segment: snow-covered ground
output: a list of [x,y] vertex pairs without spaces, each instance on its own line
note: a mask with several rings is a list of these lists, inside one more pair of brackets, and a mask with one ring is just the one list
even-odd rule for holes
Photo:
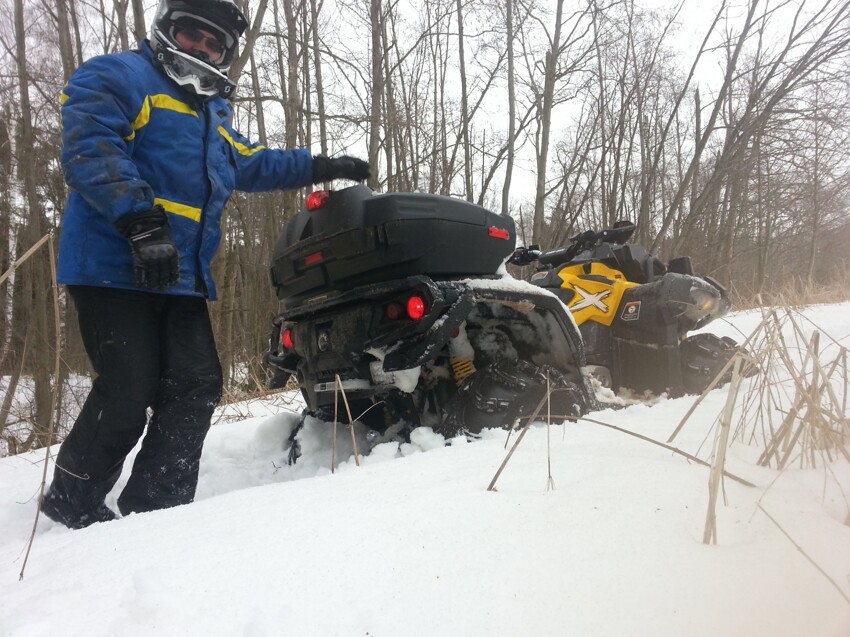
[[[380,445],[357,466],[348,458],[331,475],[326,429],[314,428],[304,438],[305,457],[294,466],[286,466],[284,445],[299,405],[278,400],[224,407],[205,447],[197,501],[189,506],[131,517],[73,532],[42,517],[22,582],[18,580],[35,514],[44,452],[0,459],[0,633],[3,637],[152,635],[247,636],[576,636],[847,637],[850,633],[850,465],[843,459],[780,471],[755,465],[761,445],[737,440],[728,448],[727,469],[757,486],[725,480],[725,501],[718,502],[717,545],[702,544],[707,507],[709,469],[647,442],[589,422],[532,426],[491,493],[486,489],[505,455],[505,431],[491,431],[474,444],[456,439],[450,447],[429,430],[418,430],[411,445]],[[663,442],[694,401],[688,397],[598,412],[589,416]],[[716,419],[726,401],[726,389],[711,392],[672,443],[678,448],[709,461]],[[850,304],[808,308],[806,317],[846,348],[850,343]],[[757,324],[761,315],[745,312],[711,329],[740,338]],[[338,432],[342,446],[350,435],[344,428]],[[113,505],[124,479],[106,502]]]

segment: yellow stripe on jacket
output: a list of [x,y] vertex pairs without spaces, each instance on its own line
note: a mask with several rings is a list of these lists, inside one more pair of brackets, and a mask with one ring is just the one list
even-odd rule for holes
[[252,148],[249,147],[244,144],[233,139],[229,132],[222,126],[218,126],[218,131],[241,155],[250,156],[266,148],[262,145],[258,145]]
[[198,114],[189,104],[180,101],[166,94],[158,94],[146,96],[139,113],[132,124],[133,132],[128,136],[124,138],[127,142],[134,138],[137,131],[147,125],[150,119],[152,108],[156,108],[173,111],[193,116],[197,118]]
[[192,220],[196,222],[200,222],[202,214],[202,209],[193,207],[168,200],[159,198],[154,198],[154,205],[159,204],[169,213],[184,217]]

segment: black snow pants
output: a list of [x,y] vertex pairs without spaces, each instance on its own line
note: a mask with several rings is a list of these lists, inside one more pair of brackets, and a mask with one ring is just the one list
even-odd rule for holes
[[[127,484],[118,499],[118,508],[124,514],[154,510],[189,503],[194,499],[203,443],[222,390],[222,374],[205,299],[196,297],[176,296],[88,286],[68,286],[76,307],[84,345],[97,375],[89,395],[73,427],[59,450],[50,496],[82,514],[100,507],[119,477],[125,458],[148,427]],[[147,408],[153,409],[148,422]]]

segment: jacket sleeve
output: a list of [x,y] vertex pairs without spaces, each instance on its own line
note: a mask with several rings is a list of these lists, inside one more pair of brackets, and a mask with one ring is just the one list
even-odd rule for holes
[[61,96],[62,136],[63,144],[61,160],[68,185],[85,199],[90,206],[113,222],[124,215],[144,210],[154,205],[152,188],[142,179],[129,153],[129,146],[135,135],[134,123],[142,112],[145,104],[145,95],[134,96],[128,88],[128,78],[133,71],[125,63],[112,57],[103,56],[92,59],[81,66],[70,79]]
[[295,189],[312,184],[312,155],[308,149],[285,150],[268,148],[259,144],[253,143],[236,131],[227,123],[220,127],[219,131],[233,148],[236,161],[236,190],[251,192]]

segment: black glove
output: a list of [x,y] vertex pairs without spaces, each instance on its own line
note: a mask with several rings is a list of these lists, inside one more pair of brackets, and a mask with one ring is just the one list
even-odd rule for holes
[[371,171],[368,163],[361,159],[346,155],[334,158],[329,158],[323,155],[315,155],[313,159],[312,169],[313,173],[312,183],[316,184],[340,178],[349,179],[355,181],[363,181],[371,176]]
[[118,231],[130,241],[133,254],[135,279],[138,286],[152,290],[163,290],[176,284],[179,278],[179,255],[170,235],[167,216],[162,206],[157,205],[149,210],[123,217],[115,224]]

